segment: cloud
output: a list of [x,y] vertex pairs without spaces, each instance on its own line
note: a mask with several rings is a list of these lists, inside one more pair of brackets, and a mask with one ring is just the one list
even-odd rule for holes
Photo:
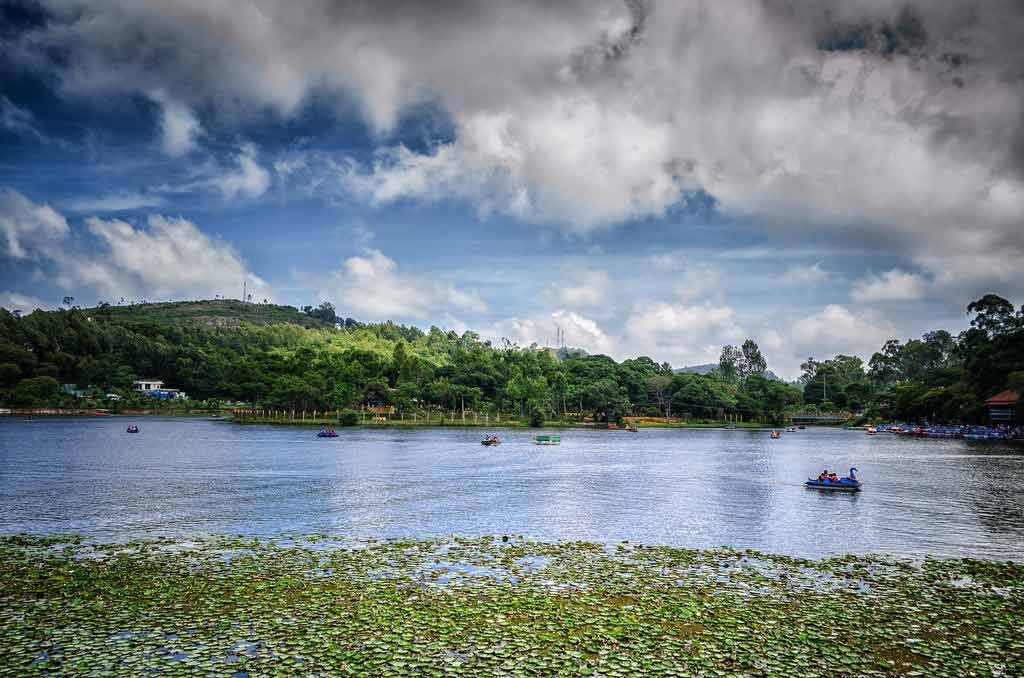
[[84,196],[70,201],[64,206],[72,210],[85,213],[131,211],[145,208],[158,207],[164,205],[166,201],[162,196],[133,192],[117,192],[106,195],[94,196]]
[[70,231],[66,219],[47,204],[35,204],[13,189],[0,189],[0,234],[3,238],[3,253],[15,259],[35,258],[42,252],[67,236]]
[[742,341],[745,335],[738,324],[733,308],[707,303],[698,305],[676,304],[661,302],[651,302],[637,307],[625,322],[621,344],[629,347],[629,354],[649,355],[659,360],[667,360],[676,365],[700,364],[717,361],[721,348],[724,344]]
[[481,334],[495,342],[505,339],[517,345],[527,347],[533,344],[544,346],[554,346],[558,328],[564,332],[566,345],[571,348],[581,348],[592,354],[614,354],[617,343],[600,326],[596,321],[578,312],[562,309],[549,312],[503,319],[484,329]]
[[37,309],[50,310],[56,306],[37,297],[9,291],[0,292],[0,307],[12,311],[19,311],[23,313],[28,313]]
[[43,143],[49,143],[50,139],[40,131],[31,112],[16,105],[5,96],[0,95],[0,127],[13,133],[31,138]]
[[425,318],[432,314],[456,309],[481,313],[486,312],[487,306],[475,291],[467,291],[456,288],[452,283],[400,272],[396,262],[378,250],[367,249],[363,255],[348,258],[339,269],[321,282],[320,298],[340,303],[344,311],[362,318],[381,320],[390,319]]
[[852,299],[859,303],[867,303],[891,301],[911,301],[918,300],[924,297],[927,289],[927,281],[920,275],[895,269],[877,275],[868,275],[854,282],[851,292]]
[[675,282],[674,289],[679,299],[685,302],[692,302],[699,299],[711,297],[718,298],[721,294],[723,273],[720,268],[712,264],[702,263],[686,264],[682,269],[682,273]]
[[808,265],[795,265],[788,268],[782,276],[783,281],[790,284],[807,285],[815,284],[823,281],[830,277],[831,273],[823,269],[820,262]]
[[574,308],[585,307],[597,307],[608,303],[612,287],[612,280],[606,271],[589,267],[584,265],[570,265],[563,268],[561,276],[546,287],[545,291],[548,296],[556,300],[559,304]]
[[887,319],[874,311],[854,311],[840,305],[828,304],[820,312],[800,318],[793,323],[788,338],[793,360],[810,355],[821,357],[839,354],[869,356],[880,348],[886,340],[898,336],[896,330]]
[[162,135],[162,146],[166,154],[173,157],[179,157],[193,150],[196,144],[196,138],[202,133],[202,128],[198,120],[188,107],[171,98],[165,92],[159,91],[151,94],[151,98],[160,106],[160,124]]
[[35,260],[48,269],[50,279],[58,286],[83,298],[88,294],[101,298],[155,299],[193,297],[233,296],[241,294],[243,281],[247,281],[248,290],[257,298],[270,298],[272,294],[266,282],[248,270],[242,259],[229,244],[211,237],[189,220],[158,215],[149,215],[144,228],[119,219],[106,220],[96,217],[86,219],[87,232],[73,234],[65,218],[47,205],[36,204],[16,191],[5,189],[0,195],[0,229],[6,237],[9,253],[12,257]]
[[[729,0],[622,2],[617,1],[408,3],[367,0],[312,2],[301,13],[272,0],[241,3],[42,0],[48,19],[5,38],[18,64],[45,72],[65,95],[107,99],[113,94],[167,97],[179,147],[187,146],[197,110],[227,126],[268,111],[287,120],[315,99],[349,116],[354,101],[381,149],[370,159],[338,156],[323,179],[376,206],[402,201],[465,201],[485,215],[496,212],[582,234],[667,214],[699,188],[714,197],[717,210],[771,234],[814,232],[816,242],[904,253],[942,291],[998,283],[1020,290],[1018,265],[1024,250],[1024,90],[1020,86],[1020,64],[1024,62],[1024,8],[1018,0],[881,1],[809,0],[805,2]],[[401,145],[390,136],[403,112],[426,103],[449,118],[455,134],[435,143]],[[270,184],[265,170],[244,153],[220,189],[226,195],[260,195]],[[295,170],[282,164],[278,177]]]
[[241,293],[243,280],[255,298],[271,297],[269,286],[261,279],[248,271],[232,247],[209,237],[193,223],[184,219],[152,215],[147,220],[147,228],[139,228],[119,219],[105,220],[93,217],[86,220],[89,231],[106,246],[105,257],[77,258],[64,262],[64,274],[57,279],[66,287],[83,283],[98,293],[111,297],[151,298],[233,296]]
[[265,193],[270,184],[270,173],[257,162],[257,152],[255,146],[250,143],[242,146],[235,159],[236,167],[213,179],[211,183],[229,200],[238,196],[253,198],[259,197]]

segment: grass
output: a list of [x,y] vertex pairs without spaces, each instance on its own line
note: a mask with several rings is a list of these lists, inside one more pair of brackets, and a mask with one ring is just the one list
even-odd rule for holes
[[968,560],[925,560],[919,564],[885,558],[844,557],[817,562],[727,549],[700,551],[628,544],[543,543],[508,537],[355,543],[318,537],[266,541],[224,537],[185,542],[163,540],[101,545],[66,538],[17,536],[0,539],[0,676],[52,675],[399,676],[699,675],[888,676],[1019,675],[1024,662],[1024,569],[1018,564]]

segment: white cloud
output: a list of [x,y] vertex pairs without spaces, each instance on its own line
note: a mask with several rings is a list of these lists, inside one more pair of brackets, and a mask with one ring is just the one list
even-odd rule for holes
[[891,322],[876,312],[870,311],[854,311],[840,305],[830,304],[817,313],[802,317],[794,322],[788,336],[792,360],[811,355],[819,357],[829,357],[841,353],[850,355],[869,356],[883,345],[885,341],[898,335]]
[[859,303],[868,303],[890,301],[912,301],[921,299],[926,294],[927,281],[920,275],[894,269],[878,275],[868,275],[854,282],[851,292],[852,299]]
[[563,268],[562,273],[559,279],[549,284],[546,289],[547,295],[563,305],[574,308],[585,307],[597,307],[608,303],[612,287],[612,280],[606,271],[581,265],[569,265]]
[[240,296],[244,280],[255,299],[272,297],[268,284],[248,270],[241,258],[230,245],[209,236],[187,219],[150,215],[144,228],[122,220],[91,217],[86,220],[89,238],[74,238],[64,217],[48,206],[36,204],[17,192],[7,189],[0,194],[0,228],[6,237],[10,256],[37,261],[49,270],[48,277],[60,287],[84,298],[88,294],[102,298],[158,299],[187,297]]
[[0,292],[0,308],[4,308],[10,311],[19,311],[23,313],[28,313],[38,309],[49,310],[56,306],[37,297],[9,291]]
[[240,150],[235,159],[236,168],[226,172],[212,181],[213,185],[217,187],[226,198],[230,199],[239,196],[253,198],[259,197],[265,193],[270,184],[270,173],[257,162],[257,152],[255,146],[251,144],[245,144]]
[[69,228],[65,218],[47,204],[35,204],[13,189],[0,189],[0,234],[3,238],[3,253],[7,256],[17,259],[33,258],[50,246],[68,235]]
[[682,301],[690,303],[699,299],[716,298],[721,297],[722,281],[722,271],[715,265],[704,263],[693,263],[685,266],[682,270],[682,274],[677,280],[674,285],[675,292]]
[[625,322],[622,341],[623,346],[627,346],[630,354],[651,356],[658,360],[667,360],[677,366],[716,362],[722,346],[727,343],[735,343],[743,340],[744,334],[737,322],[734,310],[727,306],[720,306],[707,303],[699,305],[673,304],[662,302],[649,302],[638,306]]
[[829,278],[831,274],[828,270],[823,269],[820,262],[808,265],[793,265],[786,270],[782,277],[783,281],[790,284],[805,285],[812,285],[823,281]]
[[80,212],[105,212],[128,211],[161,206],[165,203],[165,199],[157,195],[151,195],[135,192],[117,192],[106,195],[94,196],[86,196],[75,199],[65,204],[65,208]]
[[106,245],[106,256],[94,258],[75,258],[64,262],[64,277],[57,280],[67,287],[81,283],[111,298],[123,296],[137,298],[204,297],[241,295],[244,280],[255,298],[271,297],[269,286],[261,279],[248,271],[240,258],[230,245],[210,238],[193,223],[185,219],[151,215],[147,221],[148,228],[137,228],[122,220],[87,219],[88,230]]
[[321,284],[320,298],[339,302],[346,312],[350,310],[358,317],[379,320],[389,319],[424,318],[431,314],[456,309],[481,313],[487,310],[486,305],[476,292],[458,289],[452,283],[400,272],[396,262],[377,250],[367,249],[363,256],[354,256],[346,260],[341,268],[328,276]]
[[162,146],[167,155],[177,157],[187,154],[196,147],[196,139],[202,132],[201,125],[189,107],[171,98],[165,93],[161,91],[150,96],[160,106],[161,114],[160,122],[162,137]]
[[592,354],[615,354],[616,342],[600,326],[596,321],[577,312],[563,309],[559,309],[548,313],[539,313],[521,317],[515,317],[503,319],[484,329],[481,334],[495,342],[505,339],[524,347],[536,344],[542,346],[554,346],[559,327],[564,333],[567,346],[571,348],[581,348]]

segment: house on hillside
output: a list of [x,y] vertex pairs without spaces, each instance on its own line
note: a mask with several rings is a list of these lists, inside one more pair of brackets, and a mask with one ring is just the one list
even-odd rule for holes
[[1004,424],[1005,425],[1014,425],[1017,421],[1017,414],[1020,404],[1020,394],[1013,390],[1008,389],[991,397],[985,401],[985,405],[988,411],[989,419],[992,425]]
[[163,400],[182,400],[187,399],[186,393],[177,389],[165,388],[163,380],[151,379],[145,380],[138,380],[132,383],[132,390]]

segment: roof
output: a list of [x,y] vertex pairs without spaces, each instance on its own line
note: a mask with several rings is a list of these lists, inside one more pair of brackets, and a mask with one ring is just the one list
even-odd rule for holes
[[991,397],[985,401],[986,406],[1013,405],[1019,402],[1020,396],[1015,390],[1007,389]]

